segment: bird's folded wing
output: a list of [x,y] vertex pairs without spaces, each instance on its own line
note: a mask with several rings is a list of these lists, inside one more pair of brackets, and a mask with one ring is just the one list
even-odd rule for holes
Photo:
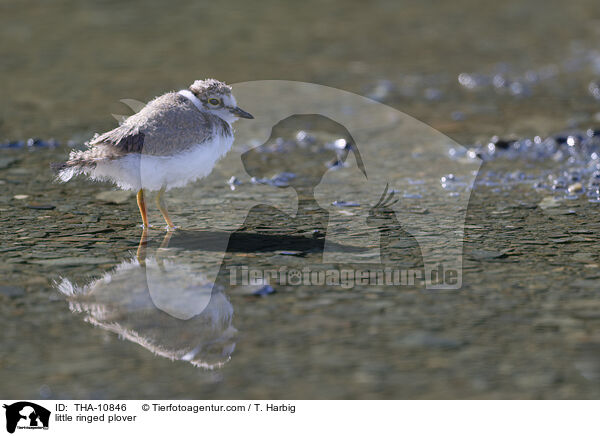
[[92,146],[100,144],[105,144],[114,147],[116,154],[139,153],[143,151],[145,135],[143,132],[140,132],[138,127],[122,125],[91,140],[88,144]]
[[94,146],[102,144],[107,145],[114,150],[115,154],[140,153],[157,156],[166,155],[184,151],[194,146],[210,140],[214,134],[221,134],[230,135],[231,131],[228,125],[220,118],[202,113],[186,99],[173,93],[169,93],[157,98],[150,102],[139,112],[131,116],[120,126],[91,140],[89,145]]

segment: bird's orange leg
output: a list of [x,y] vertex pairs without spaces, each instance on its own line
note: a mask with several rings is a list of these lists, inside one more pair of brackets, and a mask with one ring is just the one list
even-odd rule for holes
[[142,233],[138,247],[136,255],[137,255],[137,259],[140,265],[144,266],[145,265],[146,255],[146,248],[148,240],[148,232],[146,227],[144,227]]
[[144,193],[143,189],[140,189],[137,194],[137,203],[139,208],[143,223],[143,226],[146,230],[149,226],[148,222],[146,204],[144,198]]
[[172,231],[168,231],[165,235],[163,240],[156,252],[155,258],[158,265],[162,272],[165,272],[165,269],[162,255],[164,250],[168,248],[169,243],[173,233]]
[[168,214],[166,203],[163,198],[163,195],[165,191],[164,185],[159,191],[156,197],[156,202],[157,206],[164,218],[167,225],[167,230],[172,231],[176,229]]

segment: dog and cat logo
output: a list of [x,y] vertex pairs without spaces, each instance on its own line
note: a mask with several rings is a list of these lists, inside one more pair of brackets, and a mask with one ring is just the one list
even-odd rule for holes
[[6,430],[10,433],[14,433],[16,429],[48,429],[51,412],[43,407],[31,402],[21,401],[8,405],[4,405],[6,417]]

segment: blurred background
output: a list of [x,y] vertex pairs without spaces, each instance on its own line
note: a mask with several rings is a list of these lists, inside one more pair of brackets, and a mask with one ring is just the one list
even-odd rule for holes
[[594,0],[481,2],[476,0],[440,1],[377,1],[373,2],[318,0],[299,3],[268,0],[256,4],[240,1],[79,1],[59,0],[51,2],[1,0],[0,5],[0,64],[2,105],[0,115],[0,140],[12,140],[35,136],[71,139],[114,126],[110,113],[123,113],[122,97],[145,101],[170,89],[180,89],[198,78],[214,77],[229,83],[266,79],[280,79],[313,82],[371,96],[424,121],[462,142],[496,134],[542,134],[592,117],[598,111],[600,63],[600,11]]

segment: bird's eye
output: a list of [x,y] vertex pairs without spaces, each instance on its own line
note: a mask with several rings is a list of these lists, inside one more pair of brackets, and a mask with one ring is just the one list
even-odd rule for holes
[[220,100],[216,98],[210,98],[208,101],[210,105],[214,106],[218,106],[220,104]]

